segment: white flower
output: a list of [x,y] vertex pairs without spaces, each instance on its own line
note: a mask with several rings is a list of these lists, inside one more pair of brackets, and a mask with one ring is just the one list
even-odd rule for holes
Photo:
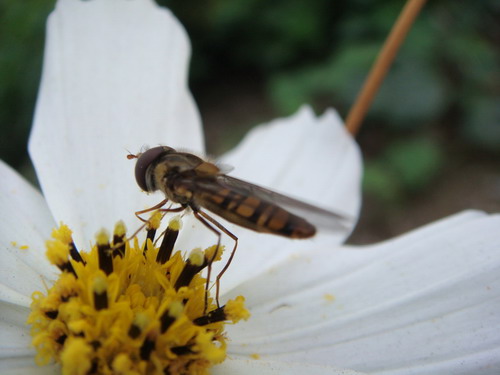
[[[500,370],[500,217],[477,212],[465,212],[382,244],[358,248],[339,245],[349,233],[339,235],[321,234],[309,241],[296,241],[256,234],[241,228],[230,229],[240,237],[240,245],[232,266],[222,280],[223,300],[243,293],[252,314],[250,321],[230,327],[229,359],[212,370],[216,374],[351,374],[352,370],[384,374],[497,374]],[[162,197],[142,194],[133,182],[133,164],[125,158],[127,151],[136,152],[143,145],[165,144],[203,153],[203,141],[198,113],[185,84],[189,49],[186,34],[168,11],[156,7],[151,1],[61,0],[50,18],[43,75],[30,149],[44,194],[44,198],[4,164],[0,163],[0,209],[4,216],[1,235],[2,256],[0,275],[1,340],[0,365],[1,374],[36,374],[59,373],[55,366],[35,367],[26,320],[32,292],[53,280],[57,270],[48,264],[43,253],[44,244],[56,222],[62,220],[74,230],[75,243],[85,249],[97,230],[124,219],[130,229],[138,226],[133,212],[157,203]],[[234,175],[355,216],[359,208],[360,154],[333,110],[317,118],[307,106],[293,116],[256,129],[224,161],[236,167]],[[178,245],[182,250],[214,243],[213,235],[194,222],[184,226]]]

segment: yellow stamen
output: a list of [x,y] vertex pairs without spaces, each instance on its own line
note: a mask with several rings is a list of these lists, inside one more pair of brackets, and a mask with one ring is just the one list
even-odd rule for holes
[[96,241],[97,245],[101,245],[108,244],[109,242],[109,233],[104,229],[103,229],[97,233],[96,236]]
[[[152,238],[148,238],[148,250],[144,252],[144,244],[140,244],[136,237],[130,242],[125,239],[125,225],[119,222],[115,228],[112,247],[109,242],[109,235],[101,230],[96,237],[96,243],[89,253],[78,253],[73,243],[70,229],[63,225],[52,233],[53,240],[47,241],[47,257],[62,270],[60,277],[46,293],[38,292],[33,293],[32,311],[28,320],[33,338],[32,342],[37,350],[36,362],[42,366],[52,360],[61,364],[62,374],[168,374],[207,374],[208,368],[223,361],[226,356],[225,322],[236,322],[249,316],[242,296],[227,302],[225,306],[217,308],[210,297],[206,300],[205,289],[206,280],[200,275],[210,259],[219,260],[223,249],[212,246],[205,250],[194,249],[186,260],[180,252],[175,252],[161,261],[157,261],[159,248],[154,245]],[[180,220],[171,220],[169,226],[177,232],[180,227]]]
[[161,223],[161,221],[163,214],[159,211],[155,211],[151,216],[148,222],[148,228],[153,229],[158,229]]
[[204,253],[200,250],[202,249],[193,249],[189,256],[189,261],[191,265],[196,266],[202,266],[205,261]]
[[126,227],[124,222],[121,220],[117,222],[116,226],[115,224],[114,235],[120,237],[126,236],[125,235],[126,231]]
[[47,247],[46,255],[50,262],[55,265],[58,266],[67,262],[68,262],[69,248],[67,244],[61,241],[53,240],[48,240],[46,243],[46,249]]
[[182,228],[182,223],[179,217],[178,216],[174,216],[170,221],[168,226],[173,230],[178,231]]

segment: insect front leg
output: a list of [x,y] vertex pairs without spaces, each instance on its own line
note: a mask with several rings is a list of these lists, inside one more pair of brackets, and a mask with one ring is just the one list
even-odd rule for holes
[[150,219],[145,219],[140,216],[142,214],[157,210],[164,213],[179,212],[183,211],[186,207],[185,206],[181,206],[174,208],[167,208],[165,209],[161,207],[165,206],[168,202],[168,199],[166,198],[156,205],[146,209],[138,211],[135,212],[135,216],[141,221],[144,223],[134,232],[134,233],[129,239],[133,238],[148,224],[149,220]]
[[[154,206],[151,207],[143,210],[137,211],[135,212],[135,216],[144,223],[147,223],[148,221],[147,219],[143,219],[140,215],[159,209],[165,205],[168,201],[168,199],[166,198]],[[140,228],[141,229],[144,227]]]

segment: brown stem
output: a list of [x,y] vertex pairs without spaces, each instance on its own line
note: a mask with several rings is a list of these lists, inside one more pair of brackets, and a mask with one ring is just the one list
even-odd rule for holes
[[348,130],[352,135],[356,135],[367,112],[377,92],[401,45],[413,23],[426,1],[427,0],[408,0],[400,14],[379,54],[367,78],[363,87],[349,113],[346,120],[346,126]]

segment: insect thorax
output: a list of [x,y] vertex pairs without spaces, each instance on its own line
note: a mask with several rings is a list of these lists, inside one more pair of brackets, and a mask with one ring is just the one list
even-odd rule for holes
[[153,176],[154,176],[156,190],[161,190],[170,201],[184,205],[189,204],[192,198],[193,193],[188,185],[183,182],[186,176],[193,173],[193,171],[189,169],[183,172],[179,171],[179,167],[172,167],[167,164],[169,163],[158,163],[154,168]]

